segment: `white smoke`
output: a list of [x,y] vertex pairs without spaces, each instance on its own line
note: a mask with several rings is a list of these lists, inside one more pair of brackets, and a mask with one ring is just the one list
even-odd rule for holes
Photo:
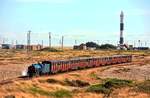
[[27,76],[27,69],[26,69],[22,71],[22,76]]

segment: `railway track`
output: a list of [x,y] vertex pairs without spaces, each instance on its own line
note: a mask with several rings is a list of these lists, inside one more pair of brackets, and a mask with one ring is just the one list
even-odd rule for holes
[[[20,77],[12,78],[12,79],[6,79],[6,80],[2,80],[2,81],[0,81],[0,86],[2,86],[2,85],[10,84],[10,83],[14,83],[14,81],[22,81],[23,80],[24,81],[30,80],[38,77],[37,77],[30,78],[26,76],[20,76]],[[51,76],[52,75],[55,76],[55,75],[59,75],[59,74],[65,74],[65,73],[76,72],[76,71],[81,71],[81,70],[84,70],[85,71],[85,70],[88,70],[92,68],[86,68],[86,69],[74,70],[74,71],[68,71],[68,72],[56,73],[56,74],[51,74],[51,75],[43,75],[42,77],[47,77],[47,76]],[[131,63],[123,63],[123,64],[110,65],[114,67],[116,66],[116,67],[119,67],[119,66],[128,66],[132,64],[135,64],[135,62],[131,62]],[[108,66],[94,67],[94,68],[102,68],[102,67],[107,67],[110,66],[109,64]],[[41,76],[40,77],[41,77]]]

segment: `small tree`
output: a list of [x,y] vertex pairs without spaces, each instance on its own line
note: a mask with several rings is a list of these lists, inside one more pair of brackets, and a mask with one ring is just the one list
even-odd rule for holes
[[87,42],[86,45],[88,47],[92,47],[95,48],[93,47],[97,48],[100,46],[96,43],[92,42]]
[[99,46],[99,49],[117,49],[117,47],[111,44],[101,44],[103,45]]

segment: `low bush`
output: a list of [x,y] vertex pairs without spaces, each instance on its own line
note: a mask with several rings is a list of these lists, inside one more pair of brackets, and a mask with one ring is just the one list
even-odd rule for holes
[[104,85],[106,88],[110,88],[114,87],[115,88],[119,88],[125,86],[130,86],[132,83],[132,81],[128,80],[124,80],[113,78],[115,79],[106,79]]
[[79,80],[73,80],[65,79],[65,83],[70,86],[79,87],[83,87],[91,85],[87,82]]
[[53,79],[47,79],[46,82],[49,83],[55,83],[64,85],[65,83],[61,81]]
[[51,83],[56,83],[60,82],[60,81],[53,79],[47,79],[46,82]]
[[3,98],[17,98],[13,95],[8,95]]
[[136,85],[136,90],[140,92],[149,93],[150,93],[150,80],[145,80],[145,81]]
[[31,87],[27,89],[27,91],[35,95],[38,94],[46,96],[51,96],[51,93],[42,89],[38,87]]
[[107,94],[111,92],[111,89],[107,88],[102,84],[98,84],[94,85],[91,85],[87,90],[88,92],[101,93]]
[[132,83],[132,81],[128,80],[114,79],[107,79],[103,82],[105,83],[100,84],[92,85],[87,89],[88,92],[92,92],[99,93],[110,94],[113,90],[115,88],[119,88],[127,86],[130,86]]
[[102,79],[99,77],[98,76],[96,73],[92,72],[88,75],[92,78],[97,79]]
[[27,89],[27,91],[35,95],[39,94],[45,96],[51,96],[55,98],[71,98],[72,97],[72,93],[70,91],[62,89],[61,90],[57,90],[52,92],[46,91],[41,88],[37,87],[31,87]]
[[58,90],[56,91],[51,93],[52,96],[56,98],[71,98],[72,97],[72,93],[71,92],[67,90],[61,89],[62,90]]

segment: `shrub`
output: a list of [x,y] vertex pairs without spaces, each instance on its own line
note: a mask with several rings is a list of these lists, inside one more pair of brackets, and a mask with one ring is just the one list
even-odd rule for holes
[[97,74],[93,72],[92,72],[88,75],[92,78],[97,79],[102,79],[100,78],[99,78]]
[[38,87],[31,87],[27,89],[27,91],[35,95],[38,94],[48,96],[52,95],[51,94],[51,93],[42,89]]
[[72,96],[71,92],[67,90],[65,90],[63,89],[52,92],[46,91],[38,87],[31,87],[27,89],[28,91],[29,92],[35,95],[38,94],[45,96],[52,96],[56,98],[71,98]]
[[97,85],[92,85],[86,90],[89,92],[102,93],[107,94],[111,92],[111,89],[106,88],[103,84],[95,84]]
[[71,80],[65,79],[65,81],[67,84],[67,85],[71,86],[80,87],[84,87],[89,85],[89,83],[84,81],[78,80]]
[[128,80],[124,80],[113,78],[115,79],[106,79],[104,86],[107,88],[113,88],[111,87],[118,88],[125,86],[128,86],[132,84],[132,81]]
[[113,90],[113,88],[118,88],[131,85],[132,81],[128,80],[114,79],[107,79],[103,82],[105,83],[100,84],[92,85],[87,89],[88,92],[92,92],[99,93],[110,94]]
[[46,82],[49,83],[56,83],[64,85],[65,83],[61,81],[53,79],[47,79]]
[[54,97],[57,98],[71,98],[72,96],[71,92],[67,90],[61,89],[62,90],[58,90],[50,94]]
[[3,98],[17,98],[13,95],[8,95]]
[[46,82],[51,83],[58,83],[60,81],[53,79],[47,79]]
[[88,47],[94,47],[98,48],[99,46],[97,43],[93,42],[87,42],[86,45]]
[[147,80],[143,82],[136,85],[136,90],[140,92],[149,93],[150,93],[150,80]]
[[111,44],[104,44],[100,46],[99,45],[98,49],[117,49],[117,47]]

